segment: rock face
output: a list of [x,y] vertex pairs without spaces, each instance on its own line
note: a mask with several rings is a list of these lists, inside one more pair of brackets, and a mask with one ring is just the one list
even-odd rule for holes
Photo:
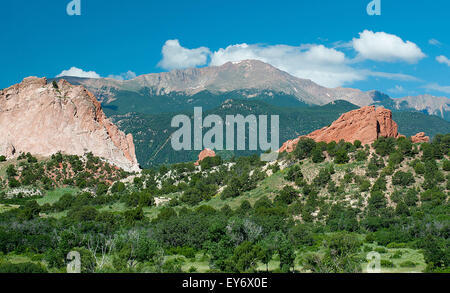
[[423,132],[421,132],[411,137],[411,141],[414,143],[417,143],[430,142],[430,138]]
[[[400,137],[398,130],[398,126],[392,119],[392,112],[381,107],[377,108],[374,106],[367,106],[344,114],[329,126],[315,131],[303,137],[311,138],[317,142],[324,142],[328,143],[332,141],[338,142],[341,140],[352,143],[357,140],[361,141],[363,145],[366,144],[370,144],[380,137],[392,137],[396,138]],[[279,152],[292,152],[301,137],[287,142],[280,148]]]
[[198,161],[194,164],[197,166],[199,165],[201,161],[208,157],[215,157],[216,155],[214,151],[210,149],[206,148],[199,154]]
[[29,152],[36,155],[49,156],[60,151],[67,154],[80,155],[90,152],[127,171],[139,171],[132,134],[126,135],[117,128],[104,114],[100,104],[94,96],[82,86],[73,86],[63,79],[53,84],[48,84],[45,78],[28,77],[21,83],[0,91],[0,154],[12,157],[22,152]]

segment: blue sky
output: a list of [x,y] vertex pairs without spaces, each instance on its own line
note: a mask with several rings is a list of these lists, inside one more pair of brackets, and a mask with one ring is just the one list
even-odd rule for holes
[[343,86],[359,88],[363,90],[377,89],[396,97],[428,93],[440,96],[450,96],[450,1],[382,0],[382,16],[369,16],[365,10],[370,0],[326,0],[304,1],[229,0],[225,1],[207,0],[174,1],[130,0],[81,0],[81,16],[68,16],[65,9],[70,0],[49,0],[41,1],[15,0],[1,2],[2,14],[0,20],[1,54],[0,89],[21,81],[26,75],[55,77],[65,71],[73,74],[80,73],[103,77],[128,78],[137,75],[193,66],[219,65],[225,62],[250,56],[267,62],[299,77],[311,79],[325,86]]

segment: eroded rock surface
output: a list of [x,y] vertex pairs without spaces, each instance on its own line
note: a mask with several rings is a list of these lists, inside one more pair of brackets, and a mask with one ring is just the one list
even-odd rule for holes
[[90,152],[127,171],[139,171],[132,134],[126,135],[121,131],[105,116],[100,104],[94,96],[82,86],[76,86],[69,84],[66,80],[61,80],[54,84],[48,84],[45,78],[28,77],[22,82],[0,91],[0,154],[10,158],[22,152],[29,152],[36,155],[49,156],[60,151],[67,154],[80,155]]

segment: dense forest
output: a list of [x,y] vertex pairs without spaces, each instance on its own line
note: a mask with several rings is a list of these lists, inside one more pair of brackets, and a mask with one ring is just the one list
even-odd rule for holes
[[283,153],[277,162],[263,163],[258,155],[224,158],[218,156],[204,159],[197,167],[193,162],[162,166],[144,170],[141,174],[126,173],[89,154],[81,157],[56,154],[50,158],[38,158],[26,153],[10,162],[0,156],[0,272],[66,272],[69,252],[77,251],[81,256],[82,272],[152,272],[156,273],[203,272],[339,272],[367,272],[370,253],[377,253],[382,272],[450,272],[450,213],[448,203],[450,188],[450,134],[436,135],[431,143],[413,144],[409,139],[380,138],[371,145],[363,145],[359,142],[317,143],[309,139],[301,139],[293,153]]

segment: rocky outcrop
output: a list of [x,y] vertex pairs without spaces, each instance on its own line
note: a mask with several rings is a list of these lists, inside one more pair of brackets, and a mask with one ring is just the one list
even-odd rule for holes
[[80,155],[90,152],[127,171],[139,171],[132,134],[126,135],[117,128],[105,115],[100,104],[94,96],[82,86],[74,86],[64,80],[48,84],[45,78],[30,77],[25,79],[20,83],[0,91],[0,154],[11,157],[23,152],[29,152],[36,155],[49,156],[59,151],[69,154]]
[[210,149],[206,148],[199,154],[198,161],[194,164],[197,166],[199,165],[201,161],[208,157],[215,157],[216,155],[214,151]]
[[[317,142],[324,142],[328,143],[332,141],[338,142],[342,140],[352,143],[357,140],[361,141],[363,145],[372,143],[380,137],[392,137],[396,138],[400,137],[398,130],[398,126],[392,119],[392,112],[382,107],[378,108],[374,106],[367,106],[344,114],[329,126],[315,131],[303,137],[311,138]],[[287,142],[280,148],[279,152],[292,152],[301,137]]]
[[421,132],[411,137],[411,141],[414,143],[419,143],[430,142],[430,138],[423,132]]

